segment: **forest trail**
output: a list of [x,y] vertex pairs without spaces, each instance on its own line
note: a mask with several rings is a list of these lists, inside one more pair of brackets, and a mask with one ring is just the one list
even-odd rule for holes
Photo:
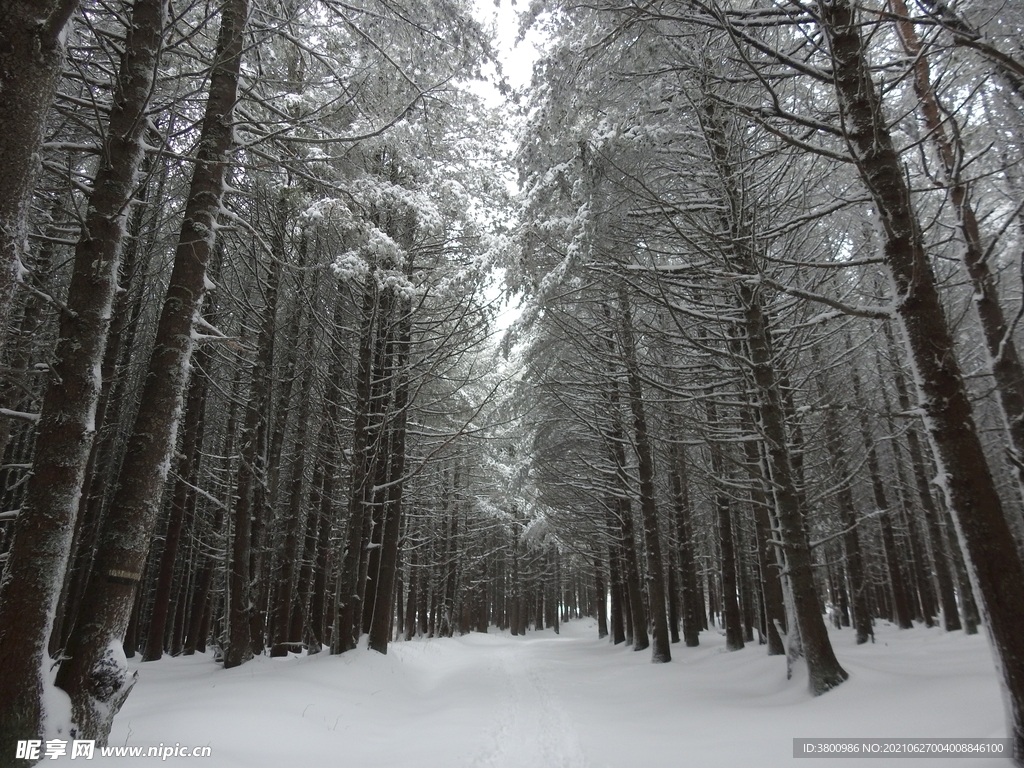
[[496,702],[498,712],[495,721],[488,729],[480,752],[466,767],[508,768],[529,765],[551,768],[585,768],[589,765],[582,749],[574,723],[559,703],[557,695],[551,688],[548,658],[552,644],[561,640],[544,638],[512,644],[499,649],[497,657],[505,691]]
[[[832,639],[851,681],[823,697],[811,698],[802,680],[786,681],[784,659],[766,656],[762,645],[727,654],[720,631],[702,632],[700,648],[674,647],[672,664],[651,664],[649,651],[634,652],[598,638],[593,620],[564,623],[558,636],[551,629],[518,637],[495,630],[456,637],[392,643],[386,657],[363,648],[338,656],[263,657],[226,671],[207,654],[148,663],[131,662],[141,679],[114,724],[111,745],[209,745],[213,757],[200,761],[170,758],[166,765],[186,762],[212,768],[393,768],[400,765],[421,768],[632,768],[639,765],[726,768],[755,764],[762,768],[886,768],[887,760],[793,760],[792,739],[818,737],[1003,737],[1001,702],[986,638],[920,628],[904,632],[879,622],[876,643],[856,647],[851,630],[834,631]],[[967,758],[955,760],[955,768],[1010,768],[1009,759]],[[90,765],[153,766],[154,759],[97,756]],[[914,768],[947,768],[954,763],[943,759],[915,759]]]

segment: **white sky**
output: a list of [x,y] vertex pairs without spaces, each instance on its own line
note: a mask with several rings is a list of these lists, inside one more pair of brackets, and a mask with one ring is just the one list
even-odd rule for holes
[[[519,28],[519,13],[526,5],[517,5],[509,0],[475,0],[475,15],[488,27],[493,27],[496,34],[495,42],[502,65],[503,74],[510,86],[516,90],[521,90],[529,85],[532,75],[533,64],[539,56],[536,33],[529,34],[526,39],[516,44]],[[500,333],[505,332],[522,313],[517,299],[504,307],[495,322],[495,329]],[[504,99],[494,83],[481,82],[469,84],[488,105],[498,106]],[[490,299],[495,299],[501,291],[502,276],[494,275],[495,280],[488,292]]]
[[[521,89],[530,83],[533,64],[538,57],[536,45],[537,36],[534,32],[516,46],[515,40],[518,34],[519,26],[518,13],[526,7],[507,0],[475,0],[475,14],[486,25],[494,25],[496,32],[496,43],[502,63],[503,73],[511,86],[516,89]],[[500,99],[500,95],[495,94],[495,99]]]

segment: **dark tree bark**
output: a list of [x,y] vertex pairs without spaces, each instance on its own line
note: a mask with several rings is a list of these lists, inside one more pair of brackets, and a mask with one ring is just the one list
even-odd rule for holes
[[[416,623],[418,606],[422,599],[421,594],[421,576],[418,567],[418,555],[421,544],[410,537],[408,547],[409,551],[408,580],[409,589],[406,604],[406,614],[404,624],[404,637],[406,641],[411,640],[417,633]],[[518,605],[515,599],[517,586],[516,555],[513,547],[512,602],[509,621],[512,635],[518,635],[518,616],[516,610]]]
[[[29,0],[3,0],[0,4],[0,166],[3,170],[3,180],[0,184],[0,351],[6,346],[15,288],[21,278],[22,267],[30,260],[24,257],[27,244],[30,206],[40,165],[39,157],[48,115],[65,62],[64,29],[78,6],[77,0],[51,0],[47,2],[33,2]],[[126,144],[119,148],[128,152],[121,158],[127,160],[133,156]],[[150,77],[152,70],[142,74],[140,69],[135,76]],[[126,82],[127,72],[122,70],[122,88]],[[115,142],[127,137],[122,133],[113,138]],[[132,125],[129,120],[121,128]]]
[[[764,439],[768,467],[775,492],[776,521],[796,626],[789,626],[789,632],[798,631],[809,672],[809,686],[812,694],[819,695],[841,684],[848,676],[835,657],[821,613],[813,572],[813,561],[804,521],[790,448],[783,396],[772,353],[769,327],[760,286],[752,280],[737,279],[735,283],[736,299],[743,316],[742,331],[746,337],[751,378],[760,402],[759,413],[760,430]],[[738,182],[724,131],[713,108],[709,106],[704,117],[704,132],[723,190],[723,198],[731,211],[742,211]],[[752,241],[742,222],[729,216],[724,222],[727,240],[723,244],[725,261],[737,274],[759,278],[755,254],[750,250]]]
[[[50,643],[51,655],[64,646],[75,619],[93,562],[104,502],[109,496],[108,486],[113,483],[118,455],[117,433],[119,419],[125,419],[125,382],[131,350],[136,336],[142,301],[146,291],[144,271],[152,252],[152,240],[155,223],[150,215],[148,242],[140,242],[146,224],[144,215],[150,195],[147,184],[141,184],[133,205],[121,261],[119,283],[122,290],[116,295],[101,372],[102,383],[95,418],[97,433],[92,445],[76,517],[71,566],[66,570],[64,587]],[[168,174],[166,163],[154,191],[156,199],[162,199]],[[145,178],[152,170],[154,154],[145,154],[139,174]],[[159,140],[152,129],[148,136],[155,142]]]
[[627,628],[627,642],[631,642],[633,649],[637,651],[646,649],[650,643],[648,633],[646,612],[642,593],[640,569],[636,549],[632,505],[628,496],[629,491],[624,466],[625,460],[620,426],[616,425],[617,434],[613,434],[615,460],[623,462],[617,465],[618,491],[615,501],[615,514],[618,524],[618,531],[620,559],[624,572],[624,584],[623,597],[626,608]]
[[[752,367],[752,375],[761,400],[760,417],[770,472],[774,487],[778,531],[789,581],[797,627],[790,627],[789,631],[798,630],[809,671],[809,684],[813,695],[819,695],[841,684],[848,676],[835,657],[822,616],[813,575],[813,563],[790,461],[783,405],[772,361],[765,318],[756,289],[747,283],[739,283],[737,290],[743,311]],[[750,270],[753,265],[744,262],[742,269]]]
[[[746,555],[749,550],[741,544],[737,549],[738,555],[738,570],[740,598],[740,606],[743,624],[743,638],[745,642],[753,642],[754,638],[755,611],[754,604],[754,590],[749,566]],[[741,542],[743,537],[739,537]]]
[[721,203],[725,211],[722,216],[721,252],[727,266],[738,275],[734,285],[737,308],[743,319],[736,329],[741,335],[736,342],[749,351],[743,357],[759,401],[758,418],[775,498],[776,527],[788,586],[786,597],[793,610],[796,626],[788,626],[788,634],[799,636],[809,673],[809,684],[812,694],[818,695],[841,684],[849,676],[839,663],[822,619],[801,500],[799,465],[795,466],[790,432],[786,424],[786,407],[781,380],[772,351],[770,326],[765,309],[754,237],[745,218],[735,146],[730,141],[715,101],[709,98],[699,116],[717,179]]
[[[720,487],[716,492],[715,501],[717,529],[721,555],[721,567],[723,615],[726,633],[726,649],[730,651],[741,650],[744,646],[740,621],[740,612],[737,600],[737,574],[730,497]],[[728,477],[722,455],[722,445],[713,441],[710,444],[712,471],[718,482],[724,482]],[[705,409],[709,426],[713,428],[719,425],[718,411],[711,391],[706,391]]]
[[184,429],[180,457],[177,467],[178,479],[175,483],[170,508],[170,515],[159,566],[143,661],[159,660],[163,653],[165,633],[170,605],[175,563],[189,501],[195,497],[190,487],[196,484],[198,471],[199,451],[202,436],[204,407],[208,380],[206,370],[211,356],[204,348],[195,355],[197,373],[191,377],[183,425]]
[[680,642],[680,612],[679,608],[681,600],[679,586],[677,554],[677,548],[670,545],[668,553],[667,598],[668,608],[668,618],[671,643],[675,644]]
[[352,473],[350,484],[348,532],[340,568],[336,596],[336,624],[331,653],[342,653],[355,647],[357,639],[357,622],[361,615],[359,600],[359,566],[363,545],[364,523],[373,494],[373,458],[371,452],[370,429],[375,329],[378,313],[377,274],[373,269],[365,278],[360,323],[356,378],[355,405],[355,419],[353,428]]
[[444,544],[442,568],[443,577],[443,588],[439,596],[440,615],[437,625],[437,635],[448,637],[454,635],[455,623],[456,598],[459,572],[457,555],[459,544],[459,518],[458,511],[452,499],[455,490],[449,483],[449,474],[444,472],[441,508],[443,524],[447,524],[447,536]]
[[[437,584],[432,570],[424,566],[420,580],[419,597],[417,612],[417,628],[419,636],[435,636],[437,621],[436,617],[438,600]],[[520,634],[525,634],[526,616],[524,611],[521,615],[523,623]]]
[[[905,489],[909,487],[905,475],[901,448],[888,394],[883,387],[881,394],[896,475],[897,489],[900,500],[901,517],[906,526],[906,537],[911,553],[911,561],[909,565],[911,594],[917,593],[916,609],[920,619],[929,627],[934,626],[937,607],[931,576],[927,565],[913,508],[909,505],[904,497]],[[879,372],[883,373],[880,355],[878,361]]]
[[1003,313],[997,283],[989,264],[974,206],[970,200],[970,185],[963,177],[960,165],[963,154],[956,117],[941,109],[931,79],[928,57],[918,37],[904,0],[892,0],[893,11],[900,17],[897,28],[905,49],[913,61],[914,87],[922,117],[930,139],[937,151],[952,203],[957,214],[964,243],[962,254],[974,290],[973,297],[983,334],[990,367],[996,383],[996,394],[1010,440],[1008,455],[1018,486],[1018,492],[1024,498],[1024,369],[1013,336],[1013,330]]
[[[329,555],[334,516],[334,502],[333,498],[336,472],[338,435],[334,419],[328,416],[320,430],[318,465],[314,473],[313,488],[315,493],[311,494],[311,514],[316,514],[316,544],[305,558],[313,565],[313,575],[306,622],[308,652],[312,654],[320,652],[327,639],[326,617]],[[329,414],[332,408],[328,405]]]
[[632,314],[625,288],[620,287],[619,298],[621,317],[620,329],[627,380],[630,409],[633,417],[634,445],[637,456],[647,573],[647,591],[649,597],[653,639],[652,661],[656,663],[671,662],[671,649],[665,603],[665,580],[654,485],[655,467],[649,439],[637,353],[634,340]]
[[947,508],[943,507],[942,512],[942,521],[952,565],[956,576],[959,594],[961,619],[964,633],[968,635],[977,634],[979,624],[981,620],[974,592],[974,586],[971,581],[964,555],[952,516]]
[[[395,389],[392,400],[393,414],[389,432],[387,493],[380,551],[380,563],[374,583],[375,595],[369,634],[369,647],[381,653],[387,652],[393,608],[393,601],[401,526],[406,450],[406,425],[409,403],[408,367],[412,334],[412,308],[408,299],[398,303],[400,310],[398,338],[389,342],[390,373],[388,377]],[[481,631],[486,631],[486,620]]]
[[615,541],[615,532],[616,528],[610,519],[608,526],[608,535],[611,542],[609,548],[609,576],[610,590],[611,632],[612,643],[616,645],[627,641],[626,635],[625,612],[623,601],[622,567],[620,560],[619,548]]
[[594,573],[595,599],[593,607],[598,623],[599,640],[609,636],[608,620],[607,601],[608,590],[606,586],[604,575],[604,565],[600,556],[594,556]]
[[[829,389],[822,373],[818,375],[818,391],[825,405],[824,423],[826,448],[837,487],[836,501],[843,532],[842,539],[845,552],[847,573],[849,579],[853,627],[857,644],[863,644],[874,637],[869,609],[864,560],[861,547],[857,516],[850,481],[850,476],[837,412],[838,404],[829,395]],[[821,370],[820,352],[815,348],[813,352],[815,362]]]
[[[379,302],[370,383],[368,430],[369,443],[365,509],[354,592],[352,639],[354,644],[362,633],[369,633],[375,590],[369,579],[379,571],[384,520],[388,503],[392,400],[394,392],[391,370],[395,336],[398,332],[395,314],[398,298],[396,292],[390,288],[378,291]],[[452,496],[459,485],[458,464],[456,466]],[[450,630],[455,626],[455,612],[450,612]],[[452,558],[456,558],[454,540]],[[383,217],[390,224],[392,219]]]
[[[43,716],[44,658],[69,556],[77,511],[95,430],[95,415],[101,387],[100,379],[129,209],[143,153],[142,135],[165,26],[165,6],[162,0],[139,0],[133,11],[107,128],[104,152],[89,198],[84,231],[76,247],[67,302],[52,363],[53,382],[47,389],[37,430],[33,468],[0,589],[0,689],[0,760],[13,760],[15,741],[39,735]],[[25,238],[24,219],[45,117],[63,60],[62,30],[76,3],[68,2],[44,9],[43,24],[38,23],[40,8],[21,3],[3,2],[0,6],[0,160],[4,175],[0,196],[0,343],[6,330],[6,313],[12,301],[8,265],[17,263]],[[116,694],[109,703],[119,706]]]
[[296,642],[304,643],[308,634],[305,630],[309,613],[316,561],[319,512],[319,506],[314,503],[313,489],[317,488],[318,481],[323,482],[314,474],[310,486],[310,495],[303,533],[302,556],[299,562],[295,588],[295,597],[290,609],[290,617],[288,634]]
[[260,591],[260,572],[262,564],[262,532],[265,526],[264,488],[266,483],[267,419],[271,397],[271,385],[277,305],[283,259],[275,257],[263,292],[265,300],[256,348],[256,357],[251,373],[251,384],[242,431],[232,528],[228,597],[228,633],[224,656],[224,668],[235,667],[252,658],[253,653],[262,653],[264,646],[264,616],[258,599]]
[[[400,534],[400,544],[396,567],[394,594],[395,607],[393,619],[393,631],[391,636],[394,641],[402,639],[405,633],[405,597],[406,593],[405,586],[405,567],[402,556],[402,545],[407,539],[405,529]],[[504,620],[503,605],[500,622],[501,628],[506,628],[507,624]],[[403,523],[403,529],[407,528],[407,518]]]
[[116,492],[101,533],[97,559],[84,596],[81,613],[65,650],[68,657],[59,670],[56,683],[70,695],[80,738],[89,738],[105,745],[114,714],[131,687],[124,662],[111,655],[111,648],[121,640],[150,545],[176,435],[194,342],[194,322],[206,292],[206,266],[211,252],[224,193],[228,159],[234,136],[232,114],[236,99],[244,29],[248,8],[247,0],[226,0],[222,8],[220,31],[200,143],[168,291],[158,324],[156,341]]
[[[603,439],[610,456],[614,473],[613,484],[615,495],[609,508],[616,519],[615,531],[612,535],[618,538],[619,561],[622,567],[624,587],[622,595],[623,603],[626,608],[626,638],[636,651],[649,648],[648,623],[641,590],[640,568],[636,551],[629,476],[627,470],[625,447],[626,439],[622,423],[620,394],[613,364],[609,364],[604,396],[608,405],[607,411],[610,422],[604,429]],[[605,318],[611,320],[611,309],[606,305],[603,309]],[[615,358],[614,342],[609,338],[609,353]]]
[[675,516],[675,526],[681,583],[680,590],[682,613],[682,640],[687,647],[697,647],[699,643],[699,633],[702,627],[703,602],[697,588],[697,577],[692,530],[685,446],[673,441],[670,447],[670,465],[669,472]]
[[[301,636],[292,633],[291,611],[294,599],[300,544],[305,483],[306,438],[309,430],[314,366],[307,363],[300,386],[300,401],[295,438],[295,457],[293,461],[288,506],[284,523],[284,539],[276,582],[274,601],[273,640],[270,656],[277,657],[286,656],[290,648],[297,651]],[[306,346],[307,354],[312,354],[314,325],[310,323]]]
[[[916,430],[913,425],[906,432],[912,469],[931,548],[933,566],[938,588],[939,600],[942,608],[944,628],[948,631],[955,631],[961,628],[954,587],[948,559],[949,555],[941,527],[941,515],[935,504],[930,487],[930,477],[935,475],[926,469],[925,458]],[[906,382],[897,354],[896,346],[890,325],[886,324],[882,327],[885,333],[892,366],[892,375],[897,394],[897,401],[901,412],[911,412],[911,402]]]
[[[330,555],[330,539],[338,516],[335,510],[334,491],[339,470],[339,433],[345,352],[342,336],[349,296],[343,283],[339,281],[332,325],[330,363],[327,377],[324,409],[325,416],[319,439],[319,459],[313,475],[311,506],[319,510],[318,533],[315,555],[315,572],[307,624],[310,653],[320,652],[322,644],[327,643],[329,630],[331,651],[334,652],[340,640],[336,625],[339,610],[328,594],[329,580],[329,566],[335,568]],[[337,587],[343,577],[340,573],[337,578]]]
[[880,528],[884,555],[892,597],[895,622],[902,629],[908,629],[913,627],[910,604],[900,565],[901,558],[897,550],[893,532],[889,506],[881,474],[880,465],[861,387],[860,380],[855,368],[851,368],[851,378],[862,441],[865,449],[871,486]]
[[[205,649],[210,610],[210,596],[218,563],[213,551],[218,547],[228,510],[227,505],[218,503],[213,516],[213,520],[206,533],[199,571],[195,578],[195,586],[191,600],[193,606],[183,650],[183,655],[193,655],[198,649],[201,653]],[[238,422],[238,406],[243,386],[242,370],[235,373],[230,393],[221,452],[221,471],[225,477],[230,477]]]
[[975,572],[1007,697],[1010,729],[1018,762],[1024,760],[1024,621],[1024,573],[974,422],[971,404],[957,362],[954,345],[902,167],[885,120],[879,94],[872,79],[856,13],[848,0],[834,0],[819,7],[821,27],[827,38],[833,62],[833,78],[843,117],[843,124],[859,172],[874,201],[884,233],[883,259],[893,279],[895,308],[909,352],[943,486],[967,556]]
[[[772,529],[768,495],[766,491],[765,475],[757,439],[745,439],[744,444],[745,460],[751,480],[751,500],[754,516],[754,533],[757,552],[758,572],[768,655],[784,655],[786,651],[778,627],[786,628],[786,618],[777,547],[771,540]],[[740,412],[744,431],[748,435],[755,435],[754,422],[749,409],[745,408]]]

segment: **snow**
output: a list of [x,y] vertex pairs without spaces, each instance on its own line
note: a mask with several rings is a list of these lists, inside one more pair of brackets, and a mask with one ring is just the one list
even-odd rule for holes
[[0,417],[31,421],[38,421],[40,417],[39,413],[22,412],[0,407]]
[[42,694],[41,698],[43,734],[44,739],[67,739],[72,726],[72,708],[70,698],[66,692],[54,684],[53,680],[56,674],[56,665],[52,664],[49,656],[44,655],[41,660],[40,679],[42,683]]
[[[201,765],[247,768],[310,766],[453,768],[520,766],[614,768],[641,766],[741,766],[809,768],[836,764],[812,757],[793,764],[793,738],[862,737],[1004,737],[1003,708],[985,636],[923,628],[901,631],[882,622],[875,628],[877,642],[856,647],[852,630],[831,630],[839,659],[852,678],[822,697],[811,698],[804,679],[786,680],[784,657],[768,657],[762,645],[727,654],[721,632],[703,632],[699,649],[678,647],[672,664],[651,664],[649,652],[636,653],[598,639],[592,619],[563,623],[560,636],[549,630],[517,638],[494,630],[455,638],[392,643],[386,656],[361,648],[342,655],[262,657],[226,672],[208,655],[129,663],[141,678],[114,724],[109,744],[211,746],[212,754]],[[913,767],[1010,768],[1009,758],[915,758]],[[153,759],[99,756],[90,764],[126,766],[154,763]],[[841,768],[886,768],[894,760],[845,758]]]

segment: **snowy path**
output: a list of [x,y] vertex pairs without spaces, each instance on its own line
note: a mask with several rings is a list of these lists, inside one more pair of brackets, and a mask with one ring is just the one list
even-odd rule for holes
[[[204,656],[137,665],[141,679],[115,723],[111,745],[210,745],[213,756],[207,759],[169,758],[165,764],[195,764],[212,768],[275,768],[335,766],[346,768],[622,768],[649,767],[868,768],[1010,768],[1007,759],[841,760],[793,759],[792,740],[798,737],[1003,737],[1001,700],[985,638],[918,628],[907,633],[879,626],[877,644],[857,647],[848,629],[833,636],[840,660],[852,674],[851,681],[825,696],[812,700],[802,682],[785,680],[784,660],[766,657],[761,646],[727,654],[719,633],[702,633],[700,649],[673,648],[675,660],[669,665],[651,665],[648,652],[635,653],[597,639],[592,621],[564,625],[561,636],[549,631],[518,637],[495,633],[393,644],[387,657],[362,649],[339,656],[261,658],[227,672]],[[97,757],[88,765],[139,766],[160,764],[160,758]]]
[[574,724],[561,706],[536,665],[537,648],[523,644],[499,648],[497,657],[504,680],[505,694],[500,697],[497,717],[486,733],[482,750],[469,763],[470,767],[500,768],[526,766],[544,766],[548,768],[586,768],[587,764]]

